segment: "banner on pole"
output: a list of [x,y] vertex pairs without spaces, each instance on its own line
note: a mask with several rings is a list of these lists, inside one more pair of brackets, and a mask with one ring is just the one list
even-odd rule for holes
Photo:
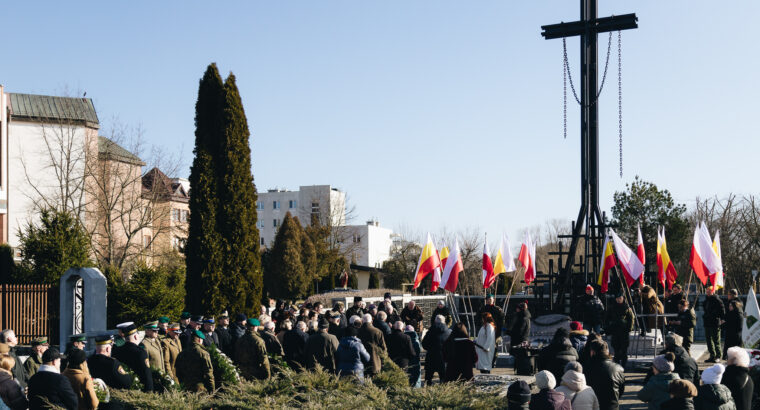
[[754,348],[760,339],[760,310],[754,290],[751,286],[747,297],[747,301],[745,313],[745,320],[742,329],[742,340],[745,347],[750,348]]

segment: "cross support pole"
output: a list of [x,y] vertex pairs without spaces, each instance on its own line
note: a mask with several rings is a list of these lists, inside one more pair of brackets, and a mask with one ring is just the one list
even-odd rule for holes
[[638,28],[636,14],[629,14],[597,18],[598,0],[580,0],[580,21],[542,26],[542,35],[546,40],[578,36],[580,40],[581,84],[581,206],[574,226],[570,248],[564,266],[560,266],[560,274],[565,281],[557,290],[557,299],[554,307],[563,310],[565,294],[573,295],[572,271],[579,245],[583,243],[581,266],[584,281],[588,282],[589,274],[593,275],[598,271],[600,263],[601,240],[605,224],[599,205],[599,181],[598,106],[598,55],[597,38],[599,33]]

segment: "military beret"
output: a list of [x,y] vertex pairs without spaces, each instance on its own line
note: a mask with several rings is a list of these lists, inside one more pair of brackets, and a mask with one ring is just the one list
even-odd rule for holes
[[81,342],[86,343],[87,339],[87,338],[86,334],[74,334],[69,337],[69,340],[72,342]]
[[188,312],[182,312],[180,318],[181,319],[189,319],[191,318],[191,314]]
[[31,342],[31,346],[47,345],[48,344],[48,340],[47,337],[40,337],[33,339]]
[[113,343],[114,339],[113,335],[107,334],[109,335],[102,335],[95,337],[96,346],[97,345],[105,345]]
[[169,317],[165,316],[160,316],[158,320],[158,323],[169,323]]
[[251,326],[259,326],[261,325],[259,320],[255,318],[252,318],[248,319],[248,325]]
[[146,330],[157,330],[158,328],[158,321],[152,321],[144,324],[143,327]]
[[194,332],[194,336],[199,338],[203,340],[205,340],[206,336],[200,331],[199,330],[195,330]]

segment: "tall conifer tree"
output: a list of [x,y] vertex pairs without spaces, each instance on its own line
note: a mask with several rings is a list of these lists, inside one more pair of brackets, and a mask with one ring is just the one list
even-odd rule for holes
[[228,307],[234,311],[254,312],[261,302],[263,277],[262,273],[256,205],[257,195],[251,170],[251,154],[249,144],[250,134],[243,106],[234,75],[230,74],[224,84],[225,97],[223,119],[224,131],[221,148],[214,162],[217,169],[218,199],[217,228],[222,238],[222,249],[224,256],[222,266],[225,279],[217,284],[228,299]]
[[222,280],[222,241],[216,226],[218,203],[218,179],[215,174],[219,146],[224,134],[223,129],[224,86],[216,66],[213,62],[208,67],[199,85],[195,122],[196,127],[194,157],[190,175],[191,192],[189,204],[190,210],[188,237],[185,249],[187,272],[186,283],[186,306],[192,313],[203,314],[210,312],[218,312],[226,306],[226,299],[217,286]]
[[299,221],[288,212],[284,218],[277,232],[272,249],[268,258],[266,278],[267,290],[270,296],[281,298],[290,298],[302,296],[310,285],[310,279],[304,266],[304,253],[302,247],[304,234]]

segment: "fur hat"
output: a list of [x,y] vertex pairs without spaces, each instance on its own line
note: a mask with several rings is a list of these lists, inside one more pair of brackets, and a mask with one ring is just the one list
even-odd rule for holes
[[720,384],[723,374],[725,370],[725,366],[721,364],[716,364],[702,371],[701,379],[704,384]]
[[674,371],[674,364],[666,359],[665,355],[659,355],[654,358],[653,362],[653,366],[657,371],[661,373],[666,373]]
[[548,371],[544,370],[538,373],[537,373],[535,377],[536,381],[536,385],[541,389],[553,389],[556,385],[556,381],[552,373]]
[[688,398],[697,396],[698,391],[695,385],[691,382],[687,380],[683,380],[679,379],[673,381],[669,383],[668,392],[675,398]]

